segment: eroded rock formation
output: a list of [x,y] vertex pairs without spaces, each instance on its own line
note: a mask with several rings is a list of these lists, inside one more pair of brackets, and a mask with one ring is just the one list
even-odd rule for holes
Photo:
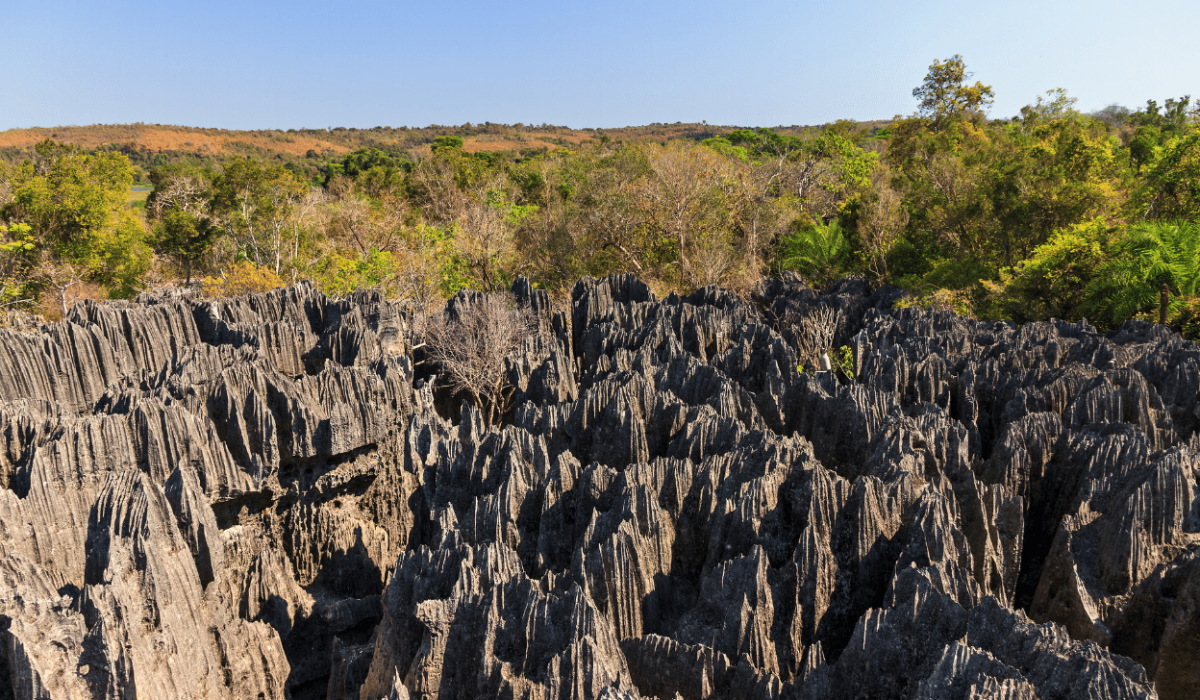
[[[0,338],[0,698],[536,698],[571,700],[754,698],[1192,698],[1200,688],[1200,348],[1159,327],[1134,322],[1107,336],[1083,323],[1002,324],[891,306],[899,292],[847,279],[819,292],[789,278],[765,283],[751,302],[713,287],[660,300],[632,276],[576,284],[569,315],[521,279],[512,291],[538,317],[540,331],[507,361],[515,408],[496,426],[446,393],[400,311],[373,293],[333,302],[307,285],[215,302],[174,295],[78,306],[61,322]],[[833,344],[850,348],[853,377],[802,368],[805,319],[834,319]],[[462,294],[449,303],[453,315],[473,302]]]

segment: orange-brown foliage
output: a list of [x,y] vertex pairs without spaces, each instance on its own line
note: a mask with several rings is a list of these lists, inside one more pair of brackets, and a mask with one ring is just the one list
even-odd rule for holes
[[522,141],[496,140],[464,139],[463,150],[469,153],[474,153],[483,151],[498,152],[504,152],[545,148],[550,151],[558,148],[556,144],[534,139]]
[[253,132],[150,125],[99,125],[86,127],[63,127],[18,129],[0,132],[0,147],[25,147],[34,145],[48,138],[61,142],[87,148],[96,148],[115,143],[132,144],[155,151],[185,151],[217,155],[225,153],[234,143],[264,150],[302,156],[310,150],[321,152],[347,153],[353,148],[308,135],[271,131]]
[[697,140],[727,133],[733,128],[698,124],[659,124],[611,129],[571,129],[567,127],[493,124],[452,126],[431,126],[422,128],[318,129],[241,131],[138,123],[140,124],[43,127],[0,131],[0,149],[27,149],[46,139],[90,149],[113,147],[163,153],[187,153],[219,160],[229,156],[252,153],[265,158],[277,153],[287,160],[300,159],[313,152],[321,159],[348,153],[360,147],[382,148],[393,151],[425,148],[438,135],[457,135],[463,137],[465,152],[511,152],[542,149],[551,150],[564,146],[574,148],[599,141],[602,136],[624,141],[649,141],[664,142],[675,139]]

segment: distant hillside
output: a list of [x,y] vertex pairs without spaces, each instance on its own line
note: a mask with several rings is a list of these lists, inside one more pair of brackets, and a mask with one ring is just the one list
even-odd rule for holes
[[[156,165],[186,160],[219,161],[235,156],[253,156],[270,161],[292,163],[300,169],[313,172],[327,161],[364,146],[413,157],[429,153],[429,145],[437,136],[452,135],[464,138],[464,150],[474,153],[484,151],[528,155],[564,147],[573,149],[604,139],[639,141],[698,140],[724,134],[738,127],[675,123],[608,129],[572,129],[567,127],[493,124],[450,126],[435,125],[423,128],[395,127],[268,130],[246,131],[138,123],[119,125],[40,127],[0,131],[0,160],[12,162],[26,158],[34,145],[47,139],[91,149],[116,150],[128,155],[134,164],[148,170]],[[804,127],[792,127],[780,131],[801,131]]]
[[321,136],[326,132],[305,133],[270,131],[248,132],[158,125],[132,124],[128,125],[103,125],[18,129],[0,132],[0,148],[21,149],[48,139],[88,148],[98,148],[126,146],[157,152],[186,152],[198,155],[221,155],[251,149],[270,151],[302,156],[309,151],[341,153],[348,151],[347,147]]

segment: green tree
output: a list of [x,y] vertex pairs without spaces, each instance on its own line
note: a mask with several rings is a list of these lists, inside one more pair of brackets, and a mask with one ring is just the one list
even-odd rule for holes
[[357,175],[356,182],[357,189],[366,195],[374,202],[387,205],[402,197],[406,186],[405,169],[394,165],[377,165],[362,171]]
[[194,266],[202,261],[212,247],[218,231],[208,218],[194,215],[178,208],[173,208],[166,211],[153,227],[150,242],[155,251],[175,258],[186,270],[186,283],[190,285]]
[[1126,188],[1124,165],[1116,157],[1119,144],[1103,124],[1071,110],[1063,92],[1051,91],[1059,104],[1027,109],[1025,119],[1017,123],[981,125],[962,120],[939,132],[925,127],[920,120],[908,120],[894,126],[889,158],[905,187],[910,222],[905,237],[925,257],[957,259],[963,269],[978,266],[992,270],[987,277],[994,279],[1001,267],[1012,267],[1030,256],[1035,247],[1047,241],[1053,232],[1099,216],[1113,217],[1123,206]]
[[1195,219],[1200,217],[1200,128],[1192,127],[1186,134],[1170,138],[1163,146],[1154,148],[1142,182],[1138,186],[1133,197],[1134,215],[1139,218],[1152,219]]
[[1013,268],[1001,270],[1000,282],[987,284],[989,295],[983,308],[985,315],[1024,322],[1056,317],[1069,319],[1088,318],[1102,328],[1115,328],[1128,319],[1144,314],[1156,319],[1164,286],[1170,296],[1168,323],[1195,333],[1195,318],[1200,298],[1200,226],[1186,222],[1143,222],[1127,227],[1109,225],[1099,218],[1055,232],[1048,242],[1037,247],[1029,258]]
[[951,121],[981,113],[993,102],[994,96],[992,88],[977,81],[972,86],[965,83],[973,75],[967,72],[962,56],[957,54],[944,61],[933,61],[922,85],[913,90],[913,96],[920,100],[918,114],[933,121],[935,128],[941,128]]
[[464,141],[462,137],[450,135],[443,135],[435,138],[431,144],[431,150],[435,153],[444,149],[451,149],[462,150],[464,145]]
[[30,272],[37,263],[37,246],[31,226],[24,224],[5,225],[0,224],[0,306],[32,302],[37,290],[31,288]]
[[1148,165],[1154,161],[1156,150],[1162,140],[1162,132],[1159,127],[1149,124],[1144,124],[1137,127],[1129,144],[1130,161],[1139,173]]
[[892,125],[887,160],[904,195],[903,201],[909,220],[904,236],[909,251],[930,262],[947,257],[975,261],[987,259],[996,233],[996,226],[987,190],[997,147],[996,140],[1005,135],[967,121],[958,121],[941,130],[934,130],[930,122],[923,119],[905,119]]
[[1029,258],[1013,267],[1001,269],[998,282],[985,283],[988,293],[981,310],[985,316],[1023,322],[1042,320],[1052,317],[1074,320],[1086,315],[1094,317],[1094,307],[1084,304],[1090,288],[1095,282],[1097,270],[1110,256],[1110,243],[1120,235],[1119,230],[1109,226],[1099,218],[1054,232],[1048,241],[1036,247]]
[[[831,131],[824,131],[821,136],[805,145],[803,150],[819,159],[825,159],[829,166],[829,176],[820,183],[820,187],[830,194],[837,212],[840,213],[846,210],[852,200],[864,194],[871,186],[872,176],[879,164],[879,154],[856,146],[852,141]],[[832,212],[820,212],[824,215],[828,215]]]
[[327,186],[334,177],[341,175],[356,181],[363,174],[373,170],[379,171],[376,176],[393,177],[397,174],[411,171],[414,164],[406,157],[399,156],[374,148],[361,147],[346,155],[342,159],[328,163],[322,170],[322,182]]
[[1046,91],[1046,98],[1038,96],[1034,105],[1027,105],[1020,110],[1025,121],[1035,121],[1039,119],[1055,119],[1064,117],[1076,112],[1074,105],[1078,102],[1077,98],[1068,96],[1066,89],[1061,87]]
[[277,275],[282,272],[285,262],[292,262],[299,254],[304,235],[301,204],[308,191],[307,185],[292,172],[279,165],[266,166],[250,158],[238,158],[226,162],[223,171],[213,182],[211,204],[218,225],[236,246],[239,254],[258,265],[269,268]]
[[89,154],[51,141],[45,141],[35,147],[35,157],[17,166],[11,176],[12,200],[6,208],[6,216],[18,219],[30,225],[41,239],[66,255],[84,255],[95,246],[97,238],[123,208],[133,181],[132,168],[129,159],[118,153]]
[[133,178],[133,169],[129,159],[120,153],[104,152],[92,154],[46,140],[36,147],[33,157],[14,168],[9,178],[11,199],[3,208],[4,218],[22,222],[32,229],[41,263],[33,273],[47,287],[56,289],[64,314],[68,305],[68,289],[83,281],[103,285],[112,296],[130,296],[141,286],[141,277],[149,268],[151,258],[142,221],[125,207]]
[[341,299],[358,289],[369,288],[377,288],[383,290],[388,297],[393,298],[398,295],[393,293],[393,283],[401,273],[395,256],[391,252],[371,250],[364,255],[345,255],[334,253],[322,259],[317,268],[315,281],[325,294],[336,299]]
[[1113,215],[1123,203],[1121,172],[1115,156],[1117,144],[1100,123],[1078,113],[1068,112],[1062,117],[1038,120],[1028,132],[1010,127],[995,139],[995,147],[988,159],[984,188],[995,224],[983,247],[989,259],[999,265],[1011,267],[1031,254],[1034,248],[1049,239],[1052,232],[1096,217]]
[[1145,108],[1136,112],[1129,117],[1129,122],[1137,127],[1145,125],[1157,127],[1160,131],[1170,134],[1177,134],[1183,132],[1188,125],[1190,114],[1191,99],[1189,95],[1185,95],[1177,99],[1170,98],[1166,99],[1161,112],[1158,103],[1154,100],[1148,100]]

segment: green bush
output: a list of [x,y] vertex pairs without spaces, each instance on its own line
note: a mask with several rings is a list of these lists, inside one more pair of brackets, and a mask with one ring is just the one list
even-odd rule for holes
[[357,289],[368,288],[383,288],[386,294],[388,286],[397,275],[397,263],[392,253],[373,249],[365,255],[348,257],[336,253],[326,258],[316,271],[314,281],[325,294],[333,298],[343,298]]
[[1169,293],[1168,324],[1185,331],[1194,325],[1200,296],[1200,226],[1186,222],[1143,222],[1125,228],[1111,227],[1099,219],[1055,232],[1048,242],[1035,248],[1032,255],[1013,268],[1002,270],[998,281],[986,283],[987,293],[982,315],[1025,322],[1053,317],[1073,320],[1084,317],[1102,328],[1115,328],[1128,319],[1140,317],[1157,322],[1161,291],[1165,285]]
[[810,221],[796,226],[794,232],[783,239],[780,266],[783,270],[794,270],[814,281],[819,281],[834,277],[848,271],[848,266],[851,259],[851,245],[838,220],[834,219],[828,224]]
[[887,255],[887,268],[889,272],[891,283],[906,289],[910,289],[920,284],[923,279],[933,268],[930,256],[924,251],[905,238],[901,238]]
[[1097,269],[1109,254],[1110,241],[1119,235],[1119,231],[1111,228],[1102,220],[1098,219],[1055,232],[1047,242],[1035,248],[1031,256],[1014,267],[1001,269],[998,281],[985,284],[987,294],[980,314],[990,318],[1001,318],[1025,322],[1053,317],[1073,320],[1085,316],[1092,318],[1095,312],[1087,303],[1088,289],[1094,282]]
[[1200,295],[1200,225],[1186,222],[1162,223],[1157,222],[1139,224],[1129,228],[1121,239],[1112,244],[1109,253],[1098,267],[1084,295],[1083,310],[1105,326],[1115,326],[1140,314],[1154,314],[1160,303],[1160,291],[1166,286],[1171,298],[1168,314],[1168,321],[1182,312],[1188,301]]
[[202,290],[205,296],[215,298],[268,291],[285,285],[284,281],[271,269],[246,260],[236,262],[226,273],[218,277],[207,277],[202,282]]

